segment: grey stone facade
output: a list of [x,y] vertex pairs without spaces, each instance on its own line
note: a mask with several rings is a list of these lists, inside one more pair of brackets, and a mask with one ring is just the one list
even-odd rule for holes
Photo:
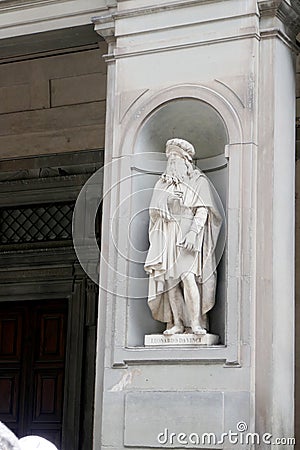
[[[31,263],[38,265],[43,295],[52,289],[69,299],[77,333],[74,339],[69,334],[70,356],[65,405],[74,415],[65,414],[68,433],[82,419],[90,431],[92,418],[88,403],[94,395],[93,443],[86,437],[84,450],[94,449],[209,448],[270,448],[270,443],[262,441],[264,433],[272,434],[272,448],[294,448],[293,442],[278,443],[275,438],[294,438],[294,354],[295,143],[295,88],[299,94],[299,60],[296,68],[300,6],[297,0],[164,0],[38,1],[5,0],[0,2],[1,20],[0,34],[4,50],[0,72],[0,92],[5,100],[0,106],[1,181],[1,207],[12,207],[11,190],[24,204],[31,195],[38,199],[74,200],[90,175],[103,164],[94,160],[104,147],[103,197],[95,394],[91,385],[85,387],[84,409],[73,395],[81,382],[71,376],[83,362],[72,358],[78,349],[84,355],[80,334],[85,326],[89,327],[90,349],[95,339],[95,312],[86,287],[87,279],[76,263],[73,249],[46,251],[46,269],[39,262],[39,256],[30,250]],[[162,155],[166,139],[174,137],[189,138],[197,150],[196,163],[205,171],[217,190],[225,211],[226,225],[223,230],[226,246],[219,266],[217,304],[211,315],[212,330],[220,336],[220,344],[200,347],[171,346],[144,346],[144,335],[161,333],[164,328],[152,319],[147,304],[147,282],[143,270],[143,253],[147,247],[147,211],[152,189],[165,164]],[[23,297],[23,281],[14,284],[15,270],[24,266],[23,254],[5,255],[1,264],[0,281],[6,289],[0,298]],[[35,282],[32,270],[27,270],[25,295],[30,296]],[[85,357],[87,379],[92,380],[94,369],[92,358]],[[75,432],[71,447],[64,441],[65,450],[80,449],[80,437]],[[218,438],[209,445],[199,440],[206,433],[214,433]],[[258,433],[260,441],[244,441],[247,432]],[[225,435],[231,431],[238,434],[239,443],[235,444]],[[51,178],[40,181],[40,169]],[[136,247],[128,245],[128,229]],[[92,18],[95,38],[90,35]]]

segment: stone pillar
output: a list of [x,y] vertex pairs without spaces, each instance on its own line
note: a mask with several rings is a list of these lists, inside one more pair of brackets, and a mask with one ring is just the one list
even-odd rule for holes
[[[110,13],[94,19],[95,30],[108,40],[108,84],[101,269],[94,444],[95,449],[187,447],[204,447],[211,440],[211,448],[250,448],[251,444],[258,444],[258,436],[250,437],[246,446],[246,431],[261,433],[258,448],[271,448],[262,442],[262,433],[271,433],[275,437],[293,437],[293,313],[294,159],[294,48],[298,9],[296,2],[245,0],[208,1],[163,0],[158,3],[151,0],[120,0]],[[142,279],[142,260],[133,262],[128,234],[137,210],[147,208],[155,173],[161,171],[162,164],[158,157],[154,162],[144,152],[162,152],[165,138],[180,137],[188,139],[191,134],[201,160],[216,135],[220,136],[221,153],[217,152],[227,169],[224,203],[227,218],[226,249],[222,269],[222,288],[216,313],[223,317],[215,322],[222,337],[220,345],[190,348],[180,345],[170,348],[144,346],[143,333],[159,332],[159,326],[151,319],[146,300],[147,285]],[[140,218],[135,229],[141,244],[146,243],[147,223]],[[214,433],[216,437],[202,437],[206,433]]]
[[[104,163],[105,167],[103,181],[103,191],[107,192],[112,182],[111,180],[112,176],[110,166],[112,159],[112,151],[114,139],[114,134],[112,124],[114,123],[116,67],[114,55],[116,40],[115,42],[115,25],[113,17],[115,10],[115,0],[107,0],[107,4],[110,9],[109,13],[97,19],[95,26],[95,31],[103,37],[108,45],[108,49],[107,54],[103,56],[107,64],[107,95],[106,116],[105,139],[105,152]],[[106,294],[109,299],[109,294],[107,294],[107,288],[109,284],[109,275],[106,269],[106,265],[102,264],[99,280],[102,287],[99,291],[98,318],[96,360],[95,395],[94,412],[94,424],[93,449],[102,449],[103,398],[105,389],[104,385],[105,365],[105,358],[107,358],[107,353],[105,349],[105,343],[107,334],[106,325],[107,324],[106,317],[107,311]],[[109,220],[107,220],[111,215],[111,207],[108,196],[103,203],[102,208],[102,216],[105,218],[102,222],[102,228],[101,233],[104,240],[101,250],[101,255],[108,259],[110,252],[107,242],[110,232]]]
[[[299,2],[269,1],[261,1],[257,3],[260,11],[260,49],[258,73],[259,78],[258,93],[258,137],[257,204],[256,289],[256,326],[255,365],[256,431],[261,432],[268,431],[275,437],[294,437],[294,283],[295,189],[294,185],[295,169],[295,63],[296,56],[295,37],[300,28],[299,18],[300,6]],[[280,444],[273,448],[281,448]]]

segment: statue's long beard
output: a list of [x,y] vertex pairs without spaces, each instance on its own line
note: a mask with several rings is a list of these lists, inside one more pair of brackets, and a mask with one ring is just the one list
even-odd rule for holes
[[177,185],[184,182],[190,175],[192,170],[193,170],[192,166],[188,161],[182,162],[182,160],[178,160],[177,158],[175,159],[169,159],[167,165],[165,172],[163,173],[161,177],[165,182],[172,183],[176,185]]

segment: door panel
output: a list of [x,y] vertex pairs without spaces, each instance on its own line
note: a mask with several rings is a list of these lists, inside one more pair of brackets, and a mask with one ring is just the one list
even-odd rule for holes
[[14,304],[13,308],[9,308],[9,304],[0,304],[0,420],[7,424],[12,431],[18,434],[24,417],[20,417],[21,403],[21,380],[24,376],[23,371],[23,356],[22,342],[23,328],[26,320],[24,308],[21,308]]
[[16,370],[15,372],[11,371],[6,374],[0,375],[0,399],[1,397],[0,406],[0,410],[1,420],[15,424],[17,420],[17,403],[19,391],[19,374]]
[[7,424],[19,437],[31,434],[37,434],[49,439],[59,447],[61,442],[64,381],[67,325],[67,302],[64,300],[46,301],[0,303],[0,420]]

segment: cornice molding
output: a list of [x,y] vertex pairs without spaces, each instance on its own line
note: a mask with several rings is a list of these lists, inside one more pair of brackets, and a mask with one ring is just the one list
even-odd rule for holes
[[[19,9],[27,7],[31,7],[42,6],[52,3],[59,3],[59,0],[0,0],[0,10]],[[64,0],[67,1],[71,1],[69,0]]]
[[287,34],[291,37],[295,38],[300,30],[300,0],[291,0],[291,4],[284,0],[262,0],[258,2],[259,11],[262,19],[263,17],[269,18],[276,17],[284,24],[287,29]]
[[101,0],[90,0],[86,2],[82,0],[33,0],[11,3],[4,3],[0,0],[0,12],[7,15],[0,25],[0,31],[1,39],[6,39],[57,30],[86,25],[90,24],[90,17],[98,15],[105,14],[110,8]]
[[106,0],[110,11],[108,14],[94,17],[91,19],[94,24],[95,31],[109,43],[115,40],[115,20],[153,14],[161,12],[165,12],[171,10],[184,8],[202,4],[214,3],[223,1],[225,0],[191,0],[171,1],[162,5],[146,6],[138,8],[134,8],[118,12],[115,6],[116,2],[115,0]]
[[212,3],[219,3],[225,0],[183,0],[179,1],[177,0],[175,1],[171,1],[167,3],[162,4],[158,4],[151,6],[145,6],[138,8],[133,8],[117,12],[113,16],[118,19],[122,19],[132,17],[152,14],[162,12],[190,7]]
[[115,17],[114,15],[115,9],[111,9],[113,10],[107,14],[95,17],[92,17],[92,22],[94,25],[94,29],[96,32],[98,34],[109,44],[115,41]]

